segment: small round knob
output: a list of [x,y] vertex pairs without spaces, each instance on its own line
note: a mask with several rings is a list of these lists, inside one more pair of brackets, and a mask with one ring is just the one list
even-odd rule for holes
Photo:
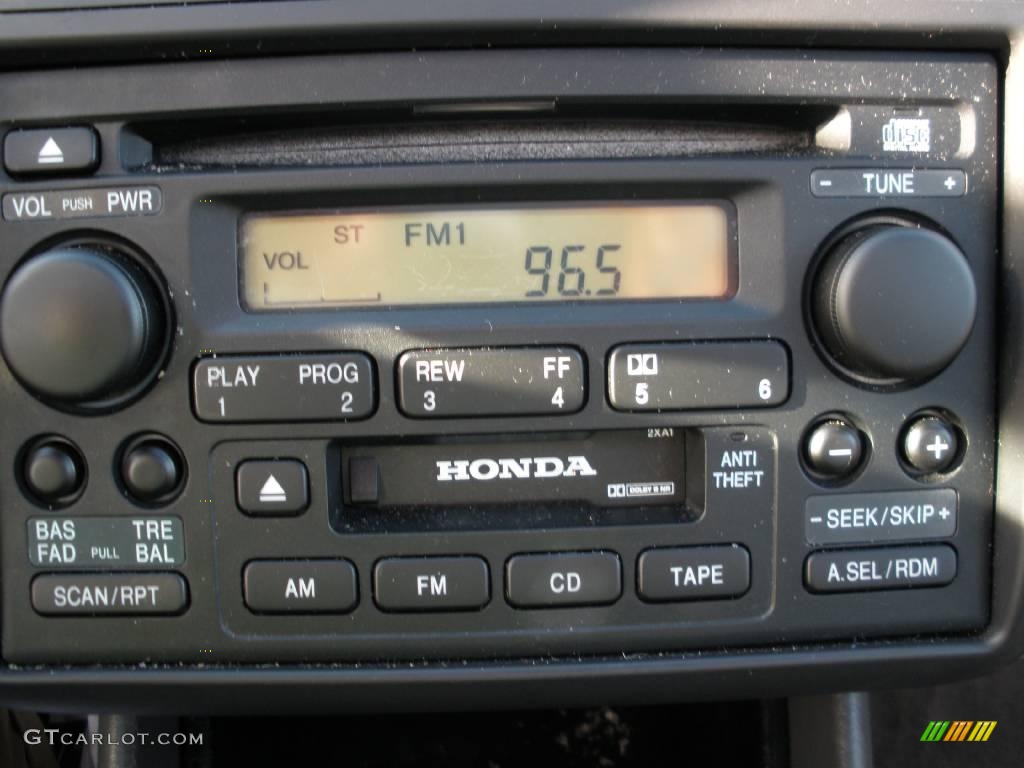
[[977,298],[974,279],[964,254],[949,238],[931,230],[900,222],[869,225],[853,231],[838,242],[827,255],[816,278],[811,310],[816,328],[826,349],[840,367],[874,383],[894,384],[921,381],[941,371],[954,359],[966,342],[975,322]]
[[0,345],[7,363],[16,377],[42,399],[87,410],[109,408],[129,400],[152,380],[169,342],[169,306],[153,275],[123,250],[101,243],[88,242],[59,246],[29,258],[10,277],[0,300]]
[[132,498],[146,504],[155,504],[167,501],[179,490],[183,477],[183,459],[175,446],[165,439],[157,436],[150,436],[134,440],[124,451],[121,461],[121,479],[125,489]]
[[31,494],[44,503],[51,504],[65,502],[78,494],[84,484],[85,472],[84,460],[75,448],[69,442],[59,439],[47,438],[31,446],[24,458],[23,469],[24,482]]
[[832,417],[815,424],[805,437],[804,448],[804,457],[807,465],[814,474],[824,479],[836,481],[851,477],[860,466],[865,452],[864,439],[859,430],[845,419],[838,417]]
[[960,441],[957,431],[946,418],[935,415],[925,415],[914,419],[905,428],[902,439],[902,449],[903,457],[909,466],[917,473],[928,474],[944,472],[950,469],[960,454]]

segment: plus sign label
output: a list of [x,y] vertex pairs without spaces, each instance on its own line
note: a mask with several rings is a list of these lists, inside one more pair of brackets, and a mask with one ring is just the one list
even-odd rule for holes
[[955,534],[957,527],[958,497],[953,489],[827,495],[810,497],[805,504],[805,536],[809,544],[833,544],[864,543],[946,538]]

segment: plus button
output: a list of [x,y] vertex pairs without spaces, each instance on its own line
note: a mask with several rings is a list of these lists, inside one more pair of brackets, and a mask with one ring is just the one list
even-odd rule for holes
[[949,444],[941,440],[939,436],[936,436],[931,444],[926,446],[926,450],[933,454],[936,461],[940,461],[949,449]]

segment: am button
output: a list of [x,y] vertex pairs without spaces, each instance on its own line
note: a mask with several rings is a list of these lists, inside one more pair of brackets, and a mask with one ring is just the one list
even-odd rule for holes
[[253,613],[285,614],[346,613],[352,610],[358,602],[357,573],[352,563],[344,559],[322,559],[318,560],[253,560],[246,565],[243,572],[244,603]]

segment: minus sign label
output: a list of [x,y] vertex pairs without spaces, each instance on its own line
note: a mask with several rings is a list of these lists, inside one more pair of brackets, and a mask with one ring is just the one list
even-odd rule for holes
[[848,448],[843,449],[832,449],[828,451],[829,456],[834,457],[848,457],[852,456],[852,449]]
[[832,180],[826,179],[823,179],[819,180],[819,186],[826,187],[831,187],[833,183]]
[[812,517],[809,519],[811,523],[821,523],[822,521],[822,517],[818,516],[816,517]]

